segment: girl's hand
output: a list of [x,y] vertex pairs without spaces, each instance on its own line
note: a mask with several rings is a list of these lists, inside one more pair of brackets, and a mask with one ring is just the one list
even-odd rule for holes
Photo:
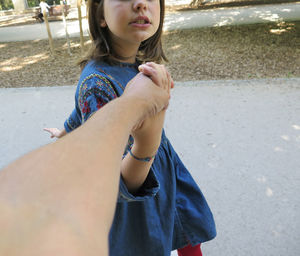
[[59,138],[63,137],[66,133],[65,129],[61,130],[60,130],[56,128],[45,128],[42,130],[49,132],[51,134],[51,138],[55,138],[53,137]]
[[153,63],[155,62],[148,62],[139,66],[139,71],[143,73],[145,75],[151,78],[152,81],[158,86],[168,90],[168,93],[172,87],[173,89],[174,87],[174,82],[169,73],[164,65]]

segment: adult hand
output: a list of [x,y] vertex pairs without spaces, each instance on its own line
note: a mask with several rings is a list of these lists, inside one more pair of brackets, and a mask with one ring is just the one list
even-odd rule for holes
[[139,66],[139,71],[151,78],[152,81],[157,85],[163,88],[167,88],[169,90],[168,91],[173,88],[174,88],[174,82],[170,74],[164,65],[160,64],[157,64],[153,62],[148,62]]
[[169,88],[165,87],[160,87],[154,84],[152,80],[148,77],[141,73],[138,73],[127,85],[122,96],[123,97],[133,98],[134,100],[142,102],[145,108],[144,114],[140,120],[141,121],[150,116],[154,116],[162,110],[167,108],[169,101],[170,97]]

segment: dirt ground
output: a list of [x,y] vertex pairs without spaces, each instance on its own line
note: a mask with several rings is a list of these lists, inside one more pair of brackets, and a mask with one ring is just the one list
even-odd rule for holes
[[[169,61],[166,65],[175,81],[226,79],[272,78],[281,77],[300,77],[300,44],[299,40],[300,22],[288,22],[290,23],[249,25],[212,28],[206,28],[168,32],[163,35],[163,45]],[[18,87],[41,86],[75,85],[80,75],[80,70],[76,63],[81,55],[79,39],[75,38],[71,42],[72,56],[68,56],[66,39],[55,40],[55,57],[51,56],[47,40],[20,42],[0,43],[0,72],[1,76],[0,87]],[[90,42],[86,37],[85,46],[85,51],[89,48]]]

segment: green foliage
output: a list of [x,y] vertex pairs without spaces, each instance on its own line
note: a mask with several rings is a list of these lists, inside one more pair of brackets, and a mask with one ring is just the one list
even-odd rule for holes
[[49,4],[47,5],[59,5],[60,4],[60,0],[47,0],[45,1]]
[[27,0],[28,6],[29,7],[34,7],[39,5],[39,0]]
[[[39,6],[40,0],[27,0],[29,8],[30,7],[34,7]],[[46,0],[44,1],[48,3],[48,5],[54,5],[54,4],[58,5],[60,4],[60,0]]]
[[[0,10],[6,10],[13,9],[14,7],[12,0],[0,0]],[[29,7],[34,7],[39,6],[40,0],[27,0],[28,6]],[[54,5],[54,4],[58,5],[60,4],[60,0],[45,0],[48,4],[49,5]]]
[[0,10],[6,10],[13,9],[14,6],[13,5],[12,0],[0,0]]

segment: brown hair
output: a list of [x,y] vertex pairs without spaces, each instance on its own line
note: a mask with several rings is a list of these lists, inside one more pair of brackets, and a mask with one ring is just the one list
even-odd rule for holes
[[[108,31],[108,27],[101,27],[100,24],[101,20],[104,19],[104,9],[103,11],[104,0],[88,0],[88,18],[90,34],[92,41],[92,45],[90,49],[88,55],[78,62],[82,70],[89,60],[103,60],[109,62],[113,62],[113,57],[117,57],[110,45],[110,40]],[[161,39],[162,31],[165,9],[165,5],[164,0],[160,0],[160,23],[158,28],[155,34],[151,37],[141,43],[138,52],[137,59],[142,62],[149,61],[153,61],[159,63],[163,60],[168,61],[163,51],[162,46]]]

